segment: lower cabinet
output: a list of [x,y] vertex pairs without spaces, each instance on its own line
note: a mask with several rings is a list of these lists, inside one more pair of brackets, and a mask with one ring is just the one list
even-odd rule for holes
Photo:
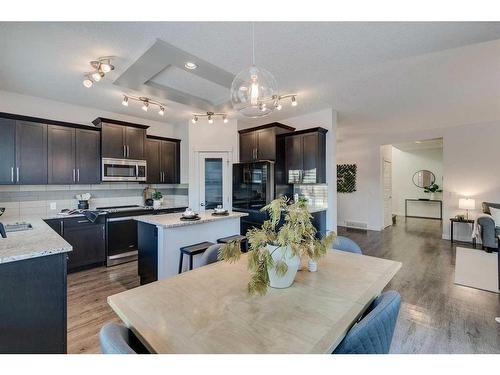
[[0,264],[0,354],[65,354],[67,350],[67,298],[66,253],[61,253]]
[[86,218],[82,217],[74,218],[47,220],[47,223],[73,247],[72,251],[68,253],[68,258],[67,262],[68,272],[76,271],[82,269],[95,265],[101,265],[105,263],[106,256],[105,249],[105,220],[104,216],[100,216],[94,223],[89,222]]

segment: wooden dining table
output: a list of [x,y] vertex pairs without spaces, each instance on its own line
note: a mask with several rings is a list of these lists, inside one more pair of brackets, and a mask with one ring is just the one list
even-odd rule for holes
[[401,262],[332,250],[318,262],[318,272],[309,272],[306,268],[298,272],[295,281],[291,287],[284,289],[269,288],[265,296],[250,296],[247,292],[247,283],[249,279],[246,254],[236,263],[219,262],[142,286],[108,297],[108,303],[120,318],[152,353],[332,353],[348,331],[399,270]]

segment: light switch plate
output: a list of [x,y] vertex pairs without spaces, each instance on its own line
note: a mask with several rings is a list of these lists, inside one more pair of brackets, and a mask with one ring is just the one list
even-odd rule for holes
[[57,208],[56,202],[50,202],[50,210],[56,210]]

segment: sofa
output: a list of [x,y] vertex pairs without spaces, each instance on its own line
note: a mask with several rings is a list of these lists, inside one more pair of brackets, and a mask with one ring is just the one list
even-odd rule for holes
[[491,248],[498,249],[497,236],[500,235],[500,223],[495,223],[491,216],[490,207],[496,208],[500,209],[500,203],[482,202],[482,209],[484,214],[489,216],[483,216],[478,219],[478,223],[481,228],[481,233],[480,233],[483,249],[490,250]]

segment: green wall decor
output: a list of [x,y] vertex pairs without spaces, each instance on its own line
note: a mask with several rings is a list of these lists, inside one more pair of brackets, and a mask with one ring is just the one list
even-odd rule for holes
[[356,164],[337,164],[337,192],[342,193],[351,193],[356,191],[356,176],[357,168]]

